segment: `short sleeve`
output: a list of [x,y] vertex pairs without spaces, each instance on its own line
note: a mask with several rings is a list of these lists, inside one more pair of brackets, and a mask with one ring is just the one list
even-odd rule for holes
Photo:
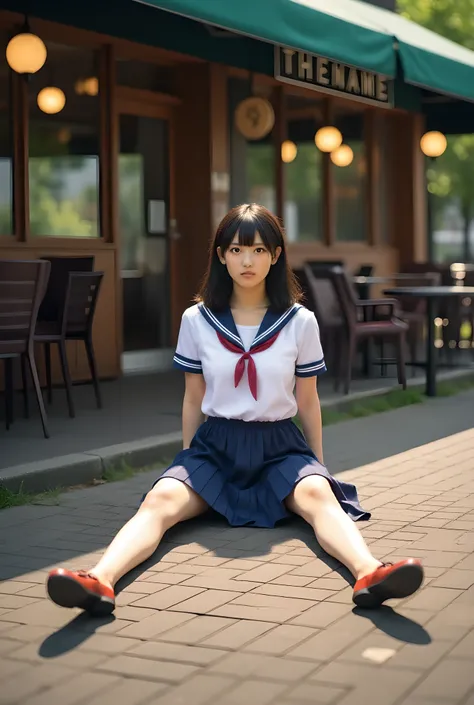
[[298,354],[296,364],[295,375],[298,377],[308,377],[317,376],[325,372],[327,368],[325,363],[324,356],[320,340],[319,328],[317,320],[315,316],[311,311],[305,310],[305,314],[301,321],[297,336]]
[[198,349],[193,321],[193,317],[188,314],[186,310],[182,317],[176,350],[173,359],[173,367],[189,373],[202,374],[202,365],[199,359]]

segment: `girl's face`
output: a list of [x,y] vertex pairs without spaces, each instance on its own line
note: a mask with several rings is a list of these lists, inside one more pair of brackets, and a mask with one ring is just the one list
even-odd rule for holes
[[252,247],[239,244],[238,232],[234,237],[228,249],[223,253],[220,247],[216,249],[218,256],[222,264],[226,266],[229,274],[236,285],[248,289],[259,286],[266,278],[272,265],[276,263],[281,253],[281,247],[277,248],[274,255],[267,249],[263,242],[259,233],[256,233]]

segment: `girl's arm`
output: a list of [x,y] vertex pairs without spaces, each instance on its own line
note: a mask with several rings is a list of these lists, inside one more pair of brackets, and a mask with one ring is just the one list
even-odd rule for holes
[[204,420],[204,416],[201,410],[202,403],[206,387],[203,375],[201,374],[185,373],[185,391],[182,410],[183,449],[188,449],[197,430]]
[[317,377],[296,377],[295,395],[304,435],[308,444],[315,454],[319,462],[324,465],[322,434],[322,422],[320,402],[317,390]]

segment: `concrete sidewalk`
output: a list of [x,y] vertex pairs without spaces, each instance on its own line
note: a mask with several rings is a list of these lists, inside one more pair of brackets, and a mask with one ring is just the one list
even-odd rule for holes
[[[44,439],[40,422],[33,395],[30,400],[31,418],[24,419],[21,396],[16,395],[15,421],[8,433],[0,419],[0,479],[5,468],[75,454],[80,454],[119,444],[134,442],[161,434],[175,433],[181,431],[181,413],[184,388],[184,375],[176,370],[166,373],[130,376],[102,383],[103,409],[97,410],[91,385],[77,385],[73,390],[77,418],[69,419],[64,389],[54,389],[53,404],[47,406],[51,438]],[[389,376],[370,379],[355,379],[349,397],[334,392],[332,379],[327,375],[323,376],[319,384],[320,398],[325,407],[356,401],[360,396],[376,394],[400,388],[394,376],[394,368],[389,366]],[[440,372],[440,379],[453,376],[473,374],[473,370],[463,368]],[[417,376],[409,378],[409,383],[424,385],[424,375],[417,369]],[[3,419],[3,401],[0,395],[0,415]]]
[[[182,374],[171,373],[167,375],[138,376],[121,379],[104,386],[105,406],[103,412],[90,407],[93,402],[90,388],[83,386],[74,391],[80,401],[78,417],[72,420],[67,417],[56,416],[58,434],[47,440],[36,437],[42,432],[38,421],[19,419],[12,429],[0,437],[0,484],[12,491],[40,492],[50,489],[92,484],[102,479],[107,471],[127,466],[135,468],[151,467],[160,464],[165,467],[181,448],[181,412],[183,389]],[[353,391],[347,396],[334,394],[331,379],[323,378],[319,391],[323,410],[344,411],[365,400],[396,389],[389,378],[356,380]],[[431,427],[427,435],[421,435],[419,443],[437,438],[438,428],[442,434],[451,431],[469,427],[470,412],[461,417],[458,410],[446,425],[445,417],[440,418],[433,437]],[[472,372],[458,369],[442,372],[440,380],[462,383],[463,378],[472,379]],[[343,448],[352,463],[352,444],[339,445],[335,442],[334,447]],[[423,376],[409,379],[410,385],[424,387]],[[370,443],[363,451],[372,450],[378,446]],[[54,411],[58,413],[59,402],[55,399]],[[61,397],[63,389],[55,393]],[[334,432],[329,430],[329,441]],[[418,430],[416,426],[412,430],[416,434]],[[395,435],[395,447],[399,441]]]
[[320,551],[307,525],[295,520],[272,530],[229,529],[222,520],[205,518],[184,525],[169,533],[157,554],[121,583],[116,616],[99,621],[55,607],[44,596],[44,578],[50,566],[88,567],[131,513],[154,477],[148,473],[124,482],[65,493],[57,506],[32,506],[0,511],[0,704],[42,705],[177,704],[216,705],[294,705],[307,703],[343,705],[474,705],[474,431],[472,427],[474,392],[469,393],[330,427],[325,434],[325,455],[330,469],[357,483],[364,506],[373,511],[373,520],[360,526],[377,557],[387,560],[410,556],[423,558],[428,580],[420,593],[408,600],[365,613],[353,609],[347,573]]

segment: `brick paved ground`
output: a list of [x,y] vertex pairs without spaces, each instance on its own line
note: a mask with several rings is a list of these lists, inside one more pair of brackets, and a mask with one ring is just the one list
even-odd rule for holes
[[[150,485],[150,477],[143,475],[123,483],[75,491],[64,495],[59,506],[25,506],[0,513],[0,685],[0,705],[142,704],[293,705],[300,703],[351,705],[474,705],[474,429],[466,429],[466,415],[474,417],[474,393],[332,427],[326,434],[326,455],[334,470],[352,466],[342,476],[357,483],[365,506],[373,511],[373,519],[362,528],[375,553],[386,560],[411,555],[424,558],[427,583],[417,596],[370,613],[353,611],[347,576],[319,550],[307,526],[295,521],[274,530],[230,529],[220,520],[202,519],[170,532],[158,555],[122,583],[115,617],[97,621],[56,607],[45,599],[43,583],[48,568],[58,564],[87,568],[132,511],[142,491]],[[348,460],[348,443],[352,448],[352,465]],[[443,438],[443,423],[449,429]]]

